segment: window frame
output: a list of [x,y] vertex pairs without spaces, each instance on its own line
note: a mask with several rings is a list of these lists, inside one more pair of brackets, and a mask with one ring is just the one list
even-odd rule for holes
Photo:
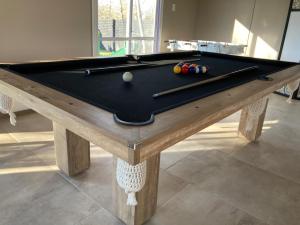
[[[133,37],[132,34],[132,17],[131,19],[133,8],[133,0],[129,0],[130,2],[129,9],[130,7],[129,22],[129,26],[127,30],[126,31],[126,37],[102,37],[103,42],[104,41],[127,41],[128,43],[128,50],[129,48],[128,54],[132,53],[131,52],[131,42],[134,41],[142,40],[149,41],[154,41],[153,50],[154,54],[155,53],[159,52],[160,48],[161,39],[162,21],[163,16],[162,14],[163,0],[155,0],[157,1],[156,8],[156,14],[154,26],[155,26],[154,35],[153,37]],[[99,56],[97,51],[98,47],[98,0],[91,0],[92,2],[92,52],[93,56]]]

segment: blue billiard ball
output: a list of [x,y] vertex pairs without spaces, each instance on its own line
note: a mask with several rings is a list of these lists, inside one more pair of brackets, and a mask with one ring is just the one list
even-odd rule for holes
[[191,74],[195,74],[196,72],[196,68],[194,66],[190,66],[189,69],[189,73]]

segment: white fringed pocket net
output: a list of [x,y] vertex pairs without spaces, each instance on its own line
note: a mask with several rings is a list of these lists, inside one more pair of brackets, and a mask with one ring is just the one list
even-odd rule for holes
[[121,159],[117,158],[116,178],[119,186],[123,189],[124,189],[128,196],[127,201],[127,205],[131,206],[135,206],[138,204],[136,198],[135,193],[138,192],[144,187],[146,179],[146,161],[143,162],[134,166],[129,164],[125,161]]
[[294,93],[299,87],[300,79],[298,80],[297,80],[288,84],[287,87],[288,91],[290,94],[289,98],[287,100],[288,103],[292,103],[292,98]]
[[5,95],[0,93],[0,112],[7,114],[9,114],[10,118],[10,122],[14,127],[16,124],[16,117],[15,112],[14,114],[12,110],[13,108],[13,99]]
[[268,99],[268,96],[266,96],[251,104],[247,106],[246,105],[246,109],[248,113],[248,115],[246,123],[246,131],[251,131],[253,127],[254,122],[257,118],[263,114],[265,107],[266,104]]

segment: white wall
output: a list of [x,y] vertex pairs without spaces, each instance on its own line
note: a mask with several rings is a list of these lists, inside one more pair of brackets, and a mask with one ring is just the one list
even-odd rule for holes
[[288,13],[290,2],[290,0],[256,0],[255,10],[254,12],[252,24],[250,28],[250,32],[251,37],[248,43],[249,47],[248,49],[248,53],[250,56],[262,58],[277,59],[279,52],[283,35]]
[[287,16],[290,2],[290,0],[209,0],[198,0],[198,16],[196,30],[196,39],[211,40],[238,43],[248,45],[247,51],[247,55],[255,57],[268,58],[276,59],[278,56]]
[[[161,51],[166,51],[167,44],[163,41],[167,41],[171,39],[188,40],[195,39],[196,35],[196,29],[197,13],[199,2],[198,0],[163,0],[163,15],[162,20],[161,47]],[[176,10],[172,12],[172,4],[176,4]]]
[[[213,41],[228,42],[236,42],[239,44],[247,44],[250,25],[251,27],[251,22],[255,0],[199,0],[198,3],[198,9],[196,29],[196,34],[198,39]],[[243,36],[243,38],[238,38],[235,36]]]
[[289,61],[300,62],[300,12],[298,11],[294,11],[296,12],[292,12],[290,18],[287,31],[285,40],[281,57],[281,60]]
[[[90,0],[0,0],[0,62],[16,62],[34,60],[64,58],[83,56],[92,56],[92,22],[91,13],[92,9]],[[19,111],[26,108],[17,102],[14,106],[14,111]]]
[[92,56],[92,49],[91,0],[0,0],[0,62],[10,62],[34,60],[75,57],[78,56]]

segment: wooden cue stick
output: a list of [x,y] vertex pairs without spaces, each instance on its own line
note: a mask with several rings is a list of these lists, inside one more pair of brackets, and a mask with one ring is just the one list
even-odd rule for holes
[[[152,63],[142,63],[138,64],[124,65],[112,67],[104,67],[91,69],[87,69],[82,72],[84,72],[86,76],[88,76],[99,73],[103,73],[119,71],[121,70],[125,72],[126,71],[127,71],[126,69],[130,70],[131,69],[140,69],[146,67],[156,67],[173,64],[180,63],[177,61],[175,62],[168,62],[163,64],[157,63],[156,64]],[[183,60],[183,62],[189,62],[196,61],[199,59],[186,59],[188,60]],[[65,72],[70,72],[68,71],[67,71]]]
[[227,73],[217,77],[205,80],[190,84],[175,88],[160,92],[160,93],[153,94],[152,98],[157,98],[162,96],[177,92],[191,88],[198,86],[216,81],[221,80],[236,74],[257,69],[259,67],[257,66],[251,66],[253,67],[249,67],[245,68],[235,71]]
[[100,68],[88,69],[85,70],[85,74],[88,76],[96,73],[111,72],[122,70],[131,69],[137,69],[148,66],[148,64],[134,64],[130,65],[126,65],[111,67],[104,67]]
[[[98,73],[104,73],[120,71],[128,71],[125,69],[131,70],[144,68],[151,67],[157,67],[167,65],[176,64],[177,62],[177,64],[181,61],[175,60],[170,60],[173,62],[159,63],[147,63],[145,60],[143,63],[135,64],[123,65],[119,66],[115,66],[103,67],[95,68],[80,70],[63,70],[59,72],[68,73],[75,73],[84,74],[87,76],[95,75]],[[195,58],[193,59],[187,59],[183,61],[184,63],[189,62],[196,61],[199,59]]]

